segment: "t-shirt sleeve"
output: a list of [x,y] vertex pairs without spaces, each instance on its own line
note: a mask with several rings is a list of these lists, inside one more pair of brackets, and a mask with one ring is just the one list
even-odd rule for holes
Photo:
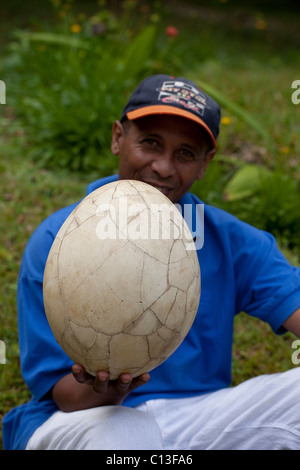
[[18,306],[18,319],[20,354],[21,367],[23,376],[33,396],[39,401],[54,385],[60,378],[71,372],[72,362],[58,344],[51,330],[45,314],[43,298],[43,276],[48,254],[56,234],[71,209],[60,212],[45,220],[34,233],[29,241],[24,253],[19,274],[17,302]]
[[237,310],[242,311],[259,318],[269,323],[272,328],[277,334],[286,331],[282,328],[282,324],[300,305],[300,269],[290,264],[278,248],[275,238],[268,233],[243,224],[242,230],[238,233],[232,234],[236,239],[234,244],[235,248],[233,255],[235,261],[235,265],[237,289]]

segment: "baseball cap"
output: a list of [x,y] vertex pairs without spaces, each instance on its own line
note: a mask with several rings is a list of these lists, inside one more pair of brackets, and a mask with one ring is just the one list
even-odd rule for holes
[[144,79],[132,94],[122,113],[121,122],[127,119],[134,120],[146,116],[157,114],[164,114],[181,116],[191,120],[199,124],[206,132],[209,136],[214,148],[216,145],[216,141],[219,133],[220,115],[220,108],[217,102],[191,81],[182,77],[175,78],[167,75],[160,74],[150,76]]

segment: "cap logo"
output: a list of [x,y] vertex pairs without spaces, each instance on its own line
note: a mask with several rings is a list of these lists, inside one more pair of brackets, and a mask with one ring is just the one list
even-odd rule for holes
[[199,90],[193,86],[180,81],[165,81],[161,88],[157,89],[160,93],[159,92],[158,100],[166,104],[176,103],[193,112],[203,117],[206,106],[206,101],[205,96],[201,94]]

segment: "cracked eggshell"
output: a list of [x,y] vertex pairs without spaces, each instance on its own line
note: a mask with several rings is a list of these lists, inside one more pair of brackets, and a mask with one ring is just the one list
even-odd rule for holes
[[138,181],[122,180],[105,185],[86,196],[68,217],[57,234],[48,256],[44,274],[43,290],[45,311],[49,324],[58,343],[72,360],[83,365],[89,373],[94,375],[98,369],[110,371],[110,378],[115,379],[123,372],[131,373],[135,377],[156,367],[168,358],[178,347],[184,339],[193,323],[200,299],[200,270],[196,250],[191,248],[192,236],[181,214],[168,198],[150,185]]

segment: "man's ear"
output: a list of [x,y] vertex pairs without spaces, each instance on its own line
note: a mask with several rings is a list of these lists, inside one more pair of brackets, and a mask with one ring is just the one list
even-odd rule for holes
[[205,174],[207,168],[209,164],[214,156],[217,150],[213,149],[210,151],[205,155],[203,164],[200,169],[197,175],[197,178],[195,179],[199,180],[203,178]]
[[121,140],[123,138],[124,134],[124,130],[122,125],[119,121],[115,121],[112,128],[112,133],[111,150],[114,156],[115,155],[119,155]]

